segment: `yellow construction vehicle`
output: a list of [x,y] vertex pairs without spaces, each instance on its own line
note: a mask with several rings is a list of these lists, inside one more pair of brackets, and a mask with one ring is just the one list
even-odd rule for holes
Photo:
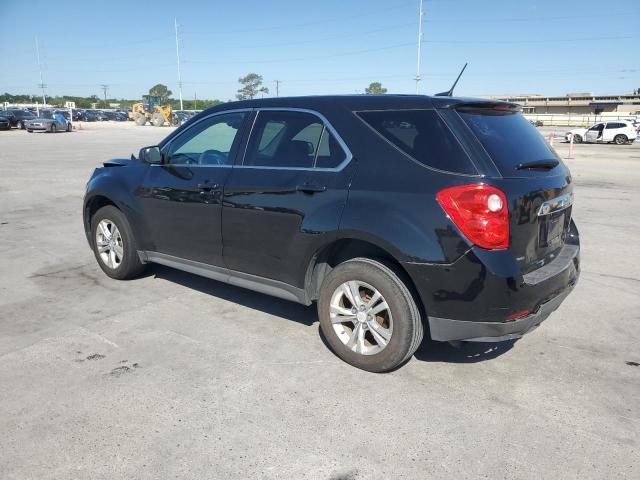
[[162,97],[147,95],[143,95],[143,102],[133,104],[132,109],[128,115],[133,120],[140,126],[145,125],[149,121],[153,126],[176,125],[177,120],[173,114],[171,105],[161,105]]

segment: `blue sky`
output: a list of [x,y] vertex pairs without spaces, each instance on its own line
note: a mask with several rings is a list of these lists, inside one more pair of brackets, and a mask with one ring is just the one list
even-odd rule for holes
[[[415,83],[418,0],[348,0],[197,1],[68,0],[55,2],[35,0],[0,0],[0,92],[38,94],[39,77],[35,51],[35,35],[39,39],[44,78],[49,94],[102,95],[101,84],[109,84],[108,97],[137,98],[156,83],[166,83],[177,94],[174,16],[180,25],[183,90],[184,97],[232,99],[238,88],[237,78],[252,71],[263,75],[266,86],[275,94],[274,80],[281,80],[280,95],[294,95],[362,92],[371,81],[380,81],[393,93],[414,93]],[[455,93],[469,95],[536,93],[553,95],[571,92],[618,93],[640,88],[640,6],[637,0],[554,0],[425,0],[421,94],[446,90],[466,60],[470,64]]]

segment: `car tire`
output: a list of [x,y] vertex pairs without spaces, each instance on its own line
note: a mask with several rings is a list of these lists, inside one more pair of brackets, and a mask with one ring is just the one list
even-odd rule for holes
[[138,113],[135,118],[135,121],[136,125],[141,126],[145,125],[147,121],[147,119],[144,114]]
[[623,134],[619,134],[614,137],[614,143],[618,145],[622,145],[627,143],[629,141],[628,140],[627,136]]
[[50,128],[50,133],[55,133],[57,132],[57,128],[55,124],[52,124]]
[[582,143],[583,140],[581,136],[577,134],[574,134],[573,138],[573,142],[576,143]]
[[19,129],[24,130],[25,128],[24,122],[23,121],[19,121],[17,126],[18,126]]
[[71,132],[72,130],[72,125],[73,124],[69,123],[68,122],[66,130],[67,132]]
[[[321,330],[327,342],[336,355],[346,362],[360,369],[378,373],[390,371],[405,363],[413,354],[419,346],[423,337],[423,328],[420,311],[412,294],[397,272],[380,261],[367,258],[354,258],[338,265],[326,276],[322,284],[317,305]],[[355,305],[350,299],[354,299]]]
[[136,278],[144,271],[145,266],[141,261],[137,252],[137,245],[131,227],[124,214],[114,206],[109,205],[101,208],[91,217],[91,243],[97,262],[105,274],[114,279],[125,280]]
[[33,130],[31,129],[27,129],[28,133],[33,133]]

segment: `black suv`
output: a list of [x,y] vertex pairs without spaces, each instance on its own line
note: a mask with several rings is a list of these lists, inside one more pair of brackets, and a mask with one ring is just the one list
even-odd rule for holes
[[84,229],[99,265],[111,278],[128,279],[140,274],[146,263],[158,263],[308,305],[316,301],[322,333],[338,356],[357,367],[378,372],[391,370],[409,359],[422,341],[424,327],[435,341],[497,341],[518,338],[538,326],[565,299],[579,277],[579,234],[571,218],[573,183],[568,169],[540,135],[520,113],[517,104],[451,97],[367,95],[262,99],[229,103],[210,108],[170,134],[160,145],[141,149],[137,158],[107,161],[91,175],[84,202]]

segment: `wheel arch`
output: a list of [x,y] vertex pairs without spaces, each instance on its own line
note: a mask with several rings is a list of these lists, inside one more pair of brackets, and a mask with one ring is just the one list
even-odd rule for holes
[[363,235],[351,234],[336,239],[321,248],[310,260],[307,269],[305,284],[305,289],[310,302],[318,299],[321,286],[324,279],[336,265],[353,258],[364,257],[380,261],[393,270],[400,277],[414,297],[415,301],[422,313],[425,312],[421,297],[418,293],[416,286],[408,272],[404,267],[401,260],[403,256],[394,247],[379,239]]
[[90,244],[91,244],[91,219],[99,209],[109,205],[113,206],[122,212],[124,210],[111,198],[103,193],[97,193],[85,199],[83,211],[84,227],[85,233]]

